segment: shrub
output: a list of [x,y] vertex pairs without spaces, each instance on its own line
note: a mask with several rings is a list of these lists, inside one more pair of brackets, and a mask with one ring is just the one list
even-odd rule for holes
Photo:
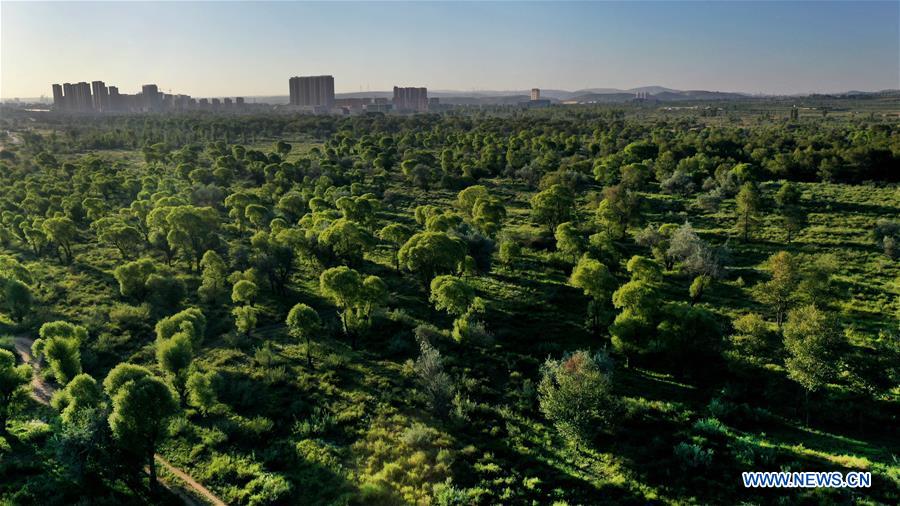
[[538,389],[541,410],[554,425],[563,437],[574,443],[586,443],[592,440],[598,431],[611,428],[619,412],[619,401],[612,395],[611,369],[607,357],[600,355],[591,356],[587,351],[579,350],[558,360],[548,359],[542,367],[542,377]]
[[711,466],[714,452],[712,449],[705,449],[696,444],[682,442],[674,447],[674,455],[680,462],[690,468],[706,468]]

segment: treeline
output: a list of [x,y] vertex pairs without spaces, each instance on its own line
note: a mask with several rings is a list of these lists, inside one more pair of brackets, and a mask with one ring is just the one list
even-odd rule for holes
[[365,155],[362,160],[371,163],[381,154],[415,162],[433,171],[455,172],[474,177],[508,172],[534,184],[549,172],[559,172],[570,178],[595,178],[606,185],[619,181],[623,167],[633,163],[644,163],[658,182],[686,191],[699,190],[705,179],[737,166],[761,180],[825,181],[829,182],[900,181],[895,167],[900,157],[900,135],[896,124],[874,120],[828,121],[812,119],[767,122],[752,126],[706,125],[690,118],[675,119],[628,117],[621,111],[583,109],[573,113],[557,112],[500,115],[474,114],[419,115],[410,117],[371,115],[343,118],[327,116],[257,115],[235,117],[208,115],[86,117],[75,124],[63,117],[42,119],[53,132],[45,135],[27,131],[24,135],[26,149],[33,154],[104,149],[135,149],[162,145],[167,152],[217,141],[241,144],[280,138],[330,139],[332,149],[338,156]]

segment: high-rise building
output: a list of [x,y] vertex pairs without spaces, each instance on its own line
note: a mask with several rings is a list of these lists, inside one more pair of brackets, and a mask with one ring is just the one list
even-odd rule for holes
[[162,97],[158,90],[158,86],[154,84],[147,84],[142,86],[142,100],[143,102],[142,107],[148,111],[155,111],[161,108]]
[[92,96],[93,94],[92,107],[94,111],[101,112],[105,111],[109,109],[109,97],[108,90],[103,81],[94,81],[91,83],[92,87]]
[[289,79],[290,104],[298,106],[333,108],[335,99],[334,88],[334,80],[333,76],[327,75],[315,76],[293,77]]
[[55,110],[61,110],[65,109],[63,90],[61,84],[52,84],[53,98],[53,102]]
[[74,109],[74,86],[70,83],[65,83],[61,86],[63,87],[64,99],[63,98],[64,109],[69,110]]
[[108,86],[109,102],[109,110],[113,111],[117,110],[121,110],[124,108],[121,99],[117,86]]
[[91,85],[86,82],[80,82],[73,85],[74,103],[73,110],[81,112],[87,112],[93,109],[91,90]]
[[395,87],[393,89],[393,105],[395,110],[400,111],[426,112],[428,108],[427,88],[423,87]]
[[530,98],[533,102],[534,101],[540,100],[540,89],[538,88],[532,88],[531,90],[531,94]]

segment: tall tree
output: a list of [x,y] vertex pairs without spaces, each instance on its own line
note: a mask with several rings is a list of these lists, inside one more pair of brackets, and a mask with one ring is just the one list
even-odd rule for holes
[[203,254],[200,265],[202,269],[201,282],[198,291],[198,295],[204,302],[213,303],[223,300],[227,293],[226,282],[227,284],[227,266],[219,254],[212,250],[210,250]]
[[398,261],[401,266],[420,275],[423,281],[429,282],[436,274],[454,272],[466,255],[466,245],[459,239],[442,232],[421,232],[412,236],[400,249],[398,253]]
[[156,473],[155,458],[156,448],[167,433],[168,424],[173,416],[177,414],[179,406],[176,394],[171,387],[145,370],[141,371],[132,370],[125,374],[118,373],[118,367],[112,370],[104,383],[105,390],[112,401],[111,405],[112,409],[108,421],[114,437],[123,446],[143,458],[150,471],[150,483],[151,491],[155,492],[158,485]]
[[32,345],[33,354],[39,360],[45,357],[50,366],[51,373],[57,382],[64,386],[73,378],[82,372],[80,346],[87,339],[87,330],[83,327],[62,321],[44,323],[39,330],[39,337]]
[[44,220],[42,226],[43,230],[51,242],[55,243],[60,260],[68,264],[73,261],[72,244],[77,236],[77,229],[74,222],[69,217],[56,217]]
[[785,364],[789,377],[801,385],[806,393],[806,423],[809,424],[809,395],[836,378],[838,371],[837,364],[838,352],[843,342],[840,330],[832,316],[813,305],[806,305],[790,311],[783,329],[785,349],[788,355]]
[[752,230],[758,223],[761,205],[760,197],[756,185],[751,182],[748,182],[743,184],[739,192],[736,197],[736,208],[737,220],[736,224],[738,229],[741,233],[744,241],[748,241]]
[[532,216],[535,221],[546,226],[551,233],[562,223],[571,220],[574,214],[575,198],[571,190],[559,184],[556,184],[543,191],[533,196],[530,202],[532,210]]
[[475,297],[473,287],[461,279],[451,275],[436,276],[431,282],[430,287],[430,300],[438,310],[446,310],[449,314],[457,316],[463,315],[472,303]]
[[754,292],[758,300],[769,307],[773,312],[779,328],[783,325],[784,319],[787,312],[796,300],[796,292],[800,278],[799,262],[794,256],[787,252],[781,251],[770,256],[767,263],[771,276],[770,280],[757,286]]
[[605,227],[608,235],[620,239],[624,239],[627,232],[628,225],[635,220],[640,204],[639,196],[621,184],[607,187],[603,191],[603,199],[597,209],[597,216],[599,220]]
[[588,309],[589,320],[594,331],[598,331],[605,312],[610,300],[612,290],[615,284],[615,280],[605,265],[599,261],[584,255],[578,262],[573,270],[569,281],[571,285],[582,289],[587,296],[591,297]]
[[790,243],[794,234],[801,230],[806,223],[807,218],[800,203],[801,197],[801,192],[794,183],[789,182],[785,182],[776,193],[774,198],[779,216],[787,235],[787,242]]
[[311,337],[313,333],[320,328],[320,319],[317,312],[312,308],[306,304],[298,303],[292,307],[287,316],[286,323],[289,334],[296,339],[305,339],[306,343],[306,354],[309,367],[312,368],[313,364],[311,350]]

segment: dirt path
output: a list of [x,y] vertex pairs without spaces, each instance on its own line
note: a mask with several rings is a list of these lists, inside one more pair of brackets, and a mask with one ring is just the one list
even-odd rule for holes
[[34,339],[19,336],[13,338],[13,341],[15,349],[25,363],[29,364],[33,370],[31,385],[31,392],[33,397],[39,402],[43,404],[48,405],[55,389],[44,381],[37,372],[40,370],[40,366],[31,353],[31,349]]
[[[31,350],[34,340],[28,337],[19,336],[13,338],[14,348],[25,363],[30,364],[36,374],[32,374],[31,392],[34,399],[43,404],[48,405],[55,390],[53,386],[44,381],[37,372],[41,369],[39,364],[32,355]],[[218,498],[213,493],[182,470],[176,467],[160,455],[154,455],[157,463],[170,473],[176,477],[211,504],[217,506],[227,506],[225,502]],[[163,483],[172,493],[178,496],[189,506],[201,506],[189,493],[176,486]]]
[[155,461],[162,466],[166,470],[174,475],[191,488],[202,496],[211,504],[218,506],[227,506],[224,502],[217,497],[205,487],[180,469],[174,466],[159,454],[155,454]]

